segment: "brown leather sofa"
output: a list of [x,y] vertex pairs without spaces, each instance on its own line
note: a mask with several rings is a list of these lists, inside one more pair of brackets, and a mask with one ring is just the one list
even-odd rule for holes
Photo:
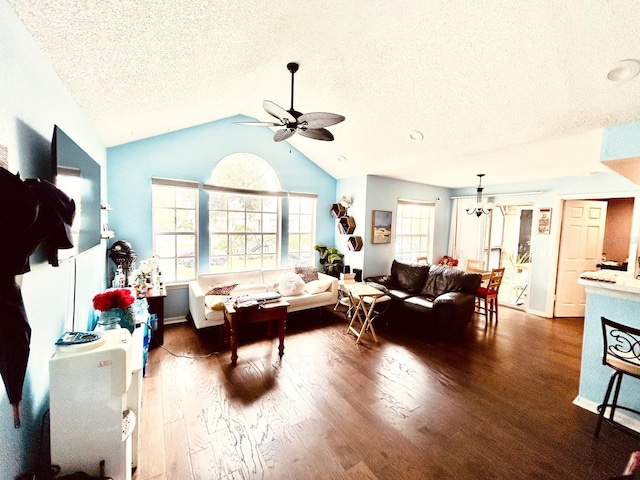
[[471,320],[474,313],[475,293],[483,277],[477,273],[466,272],[453,268],[439,265],[411,264],[394,260],[389,275],[367,277],[365,281],[377,285],[391,296],[390,310],[386,316],[389,323],[402,319],[417,323],[426,331],[438,337],[450,337],[460,334]]

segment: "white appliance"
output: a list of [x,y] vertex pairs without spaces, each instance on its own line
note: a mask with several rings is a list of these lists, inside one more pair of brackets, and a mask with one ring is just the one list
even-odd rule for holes
[[[50,388],[51,462],[61,467],[61,474],[66,475],[81,471],[94,476],[100,475],[100,461],[105,460],[105,475],[116,480],[130,480],[132,468],[138,463],[132,456],[132,433],[136,426],[140,407],[141,365],[134,371],[138,356],[142,357],[141,347],[135,346],[142,338],[134,332],[133,338],[127,329],[121,328],[99,332],[81,333],[74,332],[63,335],[58,343],[69,343],[56,346],[56,351],[49,362]],[[74,343],[73,335],[80,339]]]

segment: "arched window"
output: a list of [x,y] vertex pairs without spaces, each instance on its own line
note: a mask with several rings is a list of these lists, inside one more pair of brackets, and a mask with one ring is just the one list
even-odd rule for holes
[[[267,162],[256,155],[245,153],[235,153],[225,157],[217,164],[204,188],[209,194],[209,272],[253,270],[278,267],[282,249],[286,252],[289,264],[308,263],[311,258],[314,235],[315,217],[315,196],[283,192],[277,174]],[[282,222],[284,209],[288,222]],[[283,209],[283,197],[288,199]],[[300,205],[305,205],[305,211],[301,212]],[[305,231],[300,231],[301,224]]]
[[257,155],[246,153],[234,153],[223,158],[214,168],[207,183],[212,186],[275,192],[281,190],[280,182],[273,168],[264,160]]

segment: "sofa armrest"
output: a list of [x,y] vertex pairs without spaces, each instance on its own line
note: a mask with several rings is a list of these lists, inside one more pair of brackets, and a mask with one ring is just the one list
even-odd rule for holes
[[197,328],[201,328],[205,320],[205,293],[200,285],[197,281],[189,281],[189,313],[190,311],[194,323]]
[[331,281],[331,285],[329,289],[326,291],[330,291],[332,295],[332,298],[335,298],[336,303],[337,302],[338,294],[338,279],[335,277],[325,274],[321,272],[318,272],[318,279],[324,281]]
[[368,283],[369,282],[376,283],[384,286],[388,288],[392,286],[392,280],[390,275],[379,275],[375,276],[372,276],[364,278],[364,281]]

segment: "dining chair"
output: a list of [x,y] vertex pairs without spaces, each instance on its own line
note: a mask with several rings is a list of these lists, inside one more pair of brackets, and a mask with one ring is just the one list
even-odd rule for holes
[[466,270],[472,272],[484,272],[485,270],[485,262],[481,260],[476,260],[471,259],[467,260],[467,266]]
[[[490,320],[492,322],[495,314],[495,321],[498,322],[498,293],[504,274],[505,267],[492,269],[487,284],[479,287],[476,292],[476,313],[485,315],[485,328]],[[484,312],[482,309],[484,306]]]
[[423,263],[428,264],[428,257],[426,256],[419,256],[416,261],[418,262],[416,263]]

